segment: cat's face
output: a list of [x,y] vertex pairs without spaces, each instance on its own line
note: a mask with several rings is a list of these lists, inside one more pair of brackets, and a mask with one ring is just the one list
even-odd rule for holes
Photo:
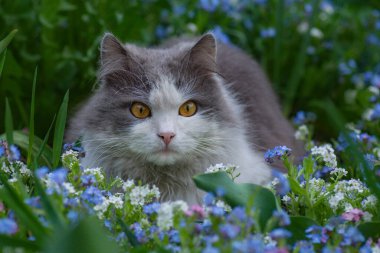
[[210,35],[204,36],[198,43],[169,49],[144,49],[131,46],[122,46],[112,35],[107,35],[103,38],[100,77],[102,85],[97,94],[97,101],[93,114],[88,121],[95,131],[100,134],[105,133],[112,137],[105,141],[110,147],[117,147],[117,155],[129,154],[140,160],[155,164],[159,166],[172,165],[184,160],[189,160],[212,155],[220,151],[226,139],[231,138],[225,130],[231,124],[236,123],[233,113],[226,102],[220,80],[216,77],[215,48],[215,39]]

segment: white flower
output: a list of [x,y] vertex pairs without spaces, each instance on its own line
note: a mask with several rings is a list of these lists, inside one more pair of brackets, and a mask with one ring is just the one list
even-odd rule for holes
[[303,125],[299,126],[299,127],[295,133],[295,138],[298,140],[306,141],[309,134],[309,131],[306,125]]
[[16,183],[18,181],[16,177],[13,177],[7,180],[9,181],[7,182],[12,183]]
[[218,208],[219,207],[223,208],[226,212],[230,212],[232,210],[231,206],[230,206],[223,201],[221,200],[217,200],[215,204]]
[[170,202],[164,202],[166,203],[162,203],[158,212],[157,220],[157,224],[162,230],[166,230],[170,229],[173,225],[173,210],[172,206]]
[[308,30],[309,26],[310,25],[306,22],[302,22],[298,25],[297,29],[299,33],[304,33]]
[[138,206],[142,206],[146,203],[150,201],[154,198],[158,199],[160,195],[159,189],[155,186],[153,185],[151,189],[148,184],[143,186],[137,186],[133,188],[132,189],[129,195],[130,201],[132,205]]
[[344,194],[341,192],[337,192],[336,194],[331,196],[329,199],[329,203],[331,207],[334,211],[336,211],[341,200],[342,201],[344,198]]
[[323,34],[322,31],[317,28],[313,27],[310,31],[310,35],[313,37],[320,39],[323,38]]
[[181,200],[177,200],[179,201],[170,202],[166,202],[162,203],[158,212],[157,220],[157,224],[162,230],[166,230],[170,229],[173,225],[173,218],[175,213],[178,212],[182,212],[182,213],[188,210],[188,206],[187,203]]
[[74,186],[69,182],[65,182],[62,184],[64,189],[70,194],[75,194],[76,192]]
[[377,156],[378,159],[380,159],[380,148],[377,147],[373,149],[373,153]]
[[19,170],[21,175],[29,177],[32,175],[31,171],[29,170],[25,164],[19,161],[15,161],[15,164],[19,166]]
[[124,203],[122,198],[123,196],[123,194],[118,193],[120,194],[111,195],[107,201],[109,201],[109,203],[114,205],[116,207],[114,208],[120,209],[122,208]]
[[224,171],[226,168],[226,167],[223,163],[219,163],[219,164],[212,165],[206,169],[205,173],[212,173],[220,171]]
[[337,166],[337,162],[336,157],[334,153],[334,151],[331,145],[330,144],[326,144],[322,146],[316,146],[311,149],[311,154],[318,157],[319,156],[321,157],[328,167],[334,168]]
[[375,243],[374,247],[371,247],[372,253],[380,253],[380,246],[376,244]]
[[371,208],[375,207],[377,203],[377,198],[373,195],[371,195],[369,196],[362,201],[363,208]]
[[122,188],[125,193],[126,191],[131,189],[131,188],[135,186],[134,180],[128,180],[125,182],[123,182]]
[[97,180],[101,182],[102,181],[104,180],[104,176],[102,168],[98,167],[94,168],[86,168],[83,173],[84,174],[90,175],[94,175]]
[[363,216],[363,220],[368,222],[372,220],[373,215],[370,213],[366,211],[365,211]]
[[330,174],[335,175],[338,177],[342,177],[347,175],[348,173],[346,169],[342,168],[334,168],[330,173]]
[[291,198],[287,195],[286,195],[282,197],[282,202],[286,204],[289,204],[291,200]]

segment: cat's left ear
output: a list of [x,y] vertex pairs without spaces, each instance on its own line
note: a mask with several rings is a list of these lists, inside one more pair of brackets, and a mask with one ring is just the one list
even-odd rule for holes
[[215,38],[212,34],[208,33],[210,34],[206,34],[200,38],[196,44],[191,48],[190,53],[190,62],[204,69],[209,70],[213,72],[216,70],[216,40]]

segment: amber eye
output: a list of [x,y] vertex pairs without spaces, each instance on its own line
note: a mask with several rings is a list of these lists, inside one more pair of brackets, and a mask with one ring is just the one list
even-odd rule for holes
[[142,119],[149,117],[151,114],[150,108],[146,105],[140,102],[136,102],[132,103],[132,104],[130,108],[130,112],[133,113],[131,114],[137,118]]
[[179,114],[182,116],[187,117],[193,116],[197,111],[197,107],[194,101],[188,101],[186,102],[180,106],[179,110]]

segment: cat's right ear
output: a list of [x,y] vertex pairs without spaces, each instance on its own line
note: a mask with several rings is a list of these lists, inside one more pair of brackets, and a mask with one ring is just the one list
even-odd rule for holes
[[100,48],[100,57],[101,65],[108,63],[106,62],[111,62],[115,60],[116,59],[120,59],[120,57],[125,57],[127,56],[127,52],[125,48],[114,35],[110,33],[106,33],[103,37]]

